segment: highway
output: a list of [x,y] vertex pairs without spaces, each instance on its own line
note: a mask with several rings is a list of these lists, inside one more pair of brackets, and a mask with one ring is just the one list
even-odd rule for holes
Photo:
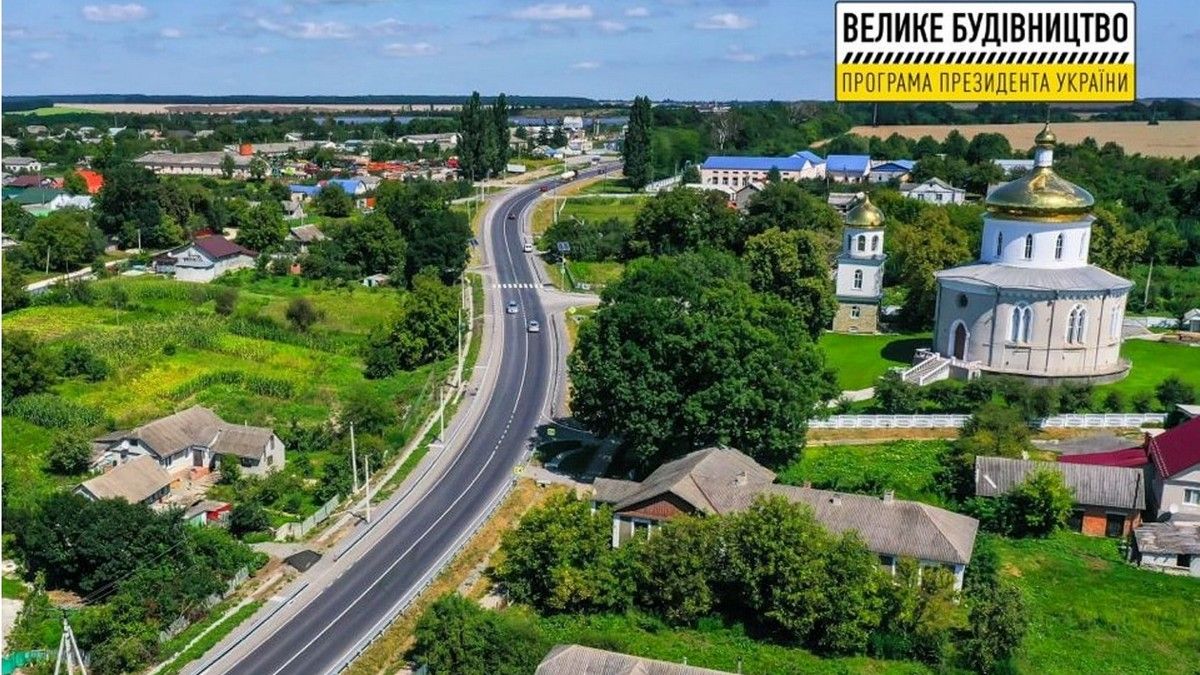
[[[203,672],[257,675],[329,673],[341,670],[383,625],[401,600],[412,597],[461,539],[471,533],[489,506],[513,479],[513,468],[524,459],[534,430],[540,422],[555,378],[556,338],[540,301],[533,256],[523,252],[524,238],[521,228],[525,213],[540,194],[539,183],[504,197],[492,211],[480,237],[489,271],[485,278],[489,321],[501,322],[487,363],[493,377],[490,391],[481,387],[479,395],[489,397],[459,439],[451,439],[449,463],[410,505],[376,524],[378,532],[358,543],[338,576],[323,587],[296,591],[294,606],[275,619],[254,627],[224,654],[202,668]],[[576,180],[613,169],[607,165],[580,172]],[[506,314],[503,308],[510,300],[519,303],[519,314]],[[527,333],[528,320],[537,320],[543,328],[540,333]]]

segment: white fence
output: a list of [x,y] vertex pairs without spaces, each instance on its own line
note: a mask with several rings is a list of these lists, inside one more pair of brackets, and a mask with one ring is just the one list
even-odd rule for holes
[[[809,420],[809,427],[813,429],[861,429],[884,428],[961,428],[971,415],[959,414],[928,414],[924,415],[837,415],[824,419]],[[1052,416],[1042,420],[1038,426],[1044,428],[1136,428],[1148,425],[1162,425],[1167,415],[1160,413],[1133,413],[1129,414],[1073,414]]]
[[326,503],[317,511],[300,523],[286,523],[276,529],[275,538],[278,542],[290,539],[298,539],[304,536],[317,525],[327,519],[340,503],[340,497],[334,497]]

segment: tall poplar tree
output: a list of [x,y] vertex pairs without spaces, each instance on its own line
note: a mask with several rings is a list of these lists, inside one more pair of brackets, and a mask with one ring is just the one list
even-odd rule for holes
[[629,184],[636,189],[640,189],[650,182],[652,171],[651,143],[652,113],[649,97],[639,96],[634,99],[626,132],[623,147],[624,173]]
[[501,175],[509,161],[510,155],[508,124],[509,110],[505,94],[501,91],[493,105],[491,111],[491,123],[495,140],[495,160],[491,167],[494,175]]
[[460,112],[460,128],[461,138],[458,148],[460,174],[473,180],[477,177],[482,177],[486,171],[483,165],[484,157],[484,115],[479,93],[475,90]]

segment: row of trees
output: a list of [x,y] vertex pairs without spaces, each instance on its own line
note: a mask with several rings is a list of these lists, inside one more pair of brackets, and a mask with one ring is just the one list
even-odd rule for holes
[[484,108],[479,94],[476,90],[464,105],[459,116],[460,140],[457,148],[460,174],[473,181],[483,179],[488,175],[501,176],[510,156],[508,123],[509,111],[505,94],[501,92],[490,107]]

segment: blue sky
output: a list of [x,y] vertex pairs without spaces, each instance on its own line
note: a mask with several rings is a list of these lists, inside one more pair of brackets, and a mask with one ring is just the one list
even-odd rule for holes
[[[628,98],[644,92],[656,99],[825,99],[832,98],[833,0],[333,0],[119,0],[115,2],[56,0],[3,0],[3,90],[4,94],[86,93],[355,95],[359,94],[460,94],[475,89],[485,93],[582,95],[599,98]],[[1145,0],[1138,7],[1139,96],[1200,96],[1200,4],[1195,0]]]

